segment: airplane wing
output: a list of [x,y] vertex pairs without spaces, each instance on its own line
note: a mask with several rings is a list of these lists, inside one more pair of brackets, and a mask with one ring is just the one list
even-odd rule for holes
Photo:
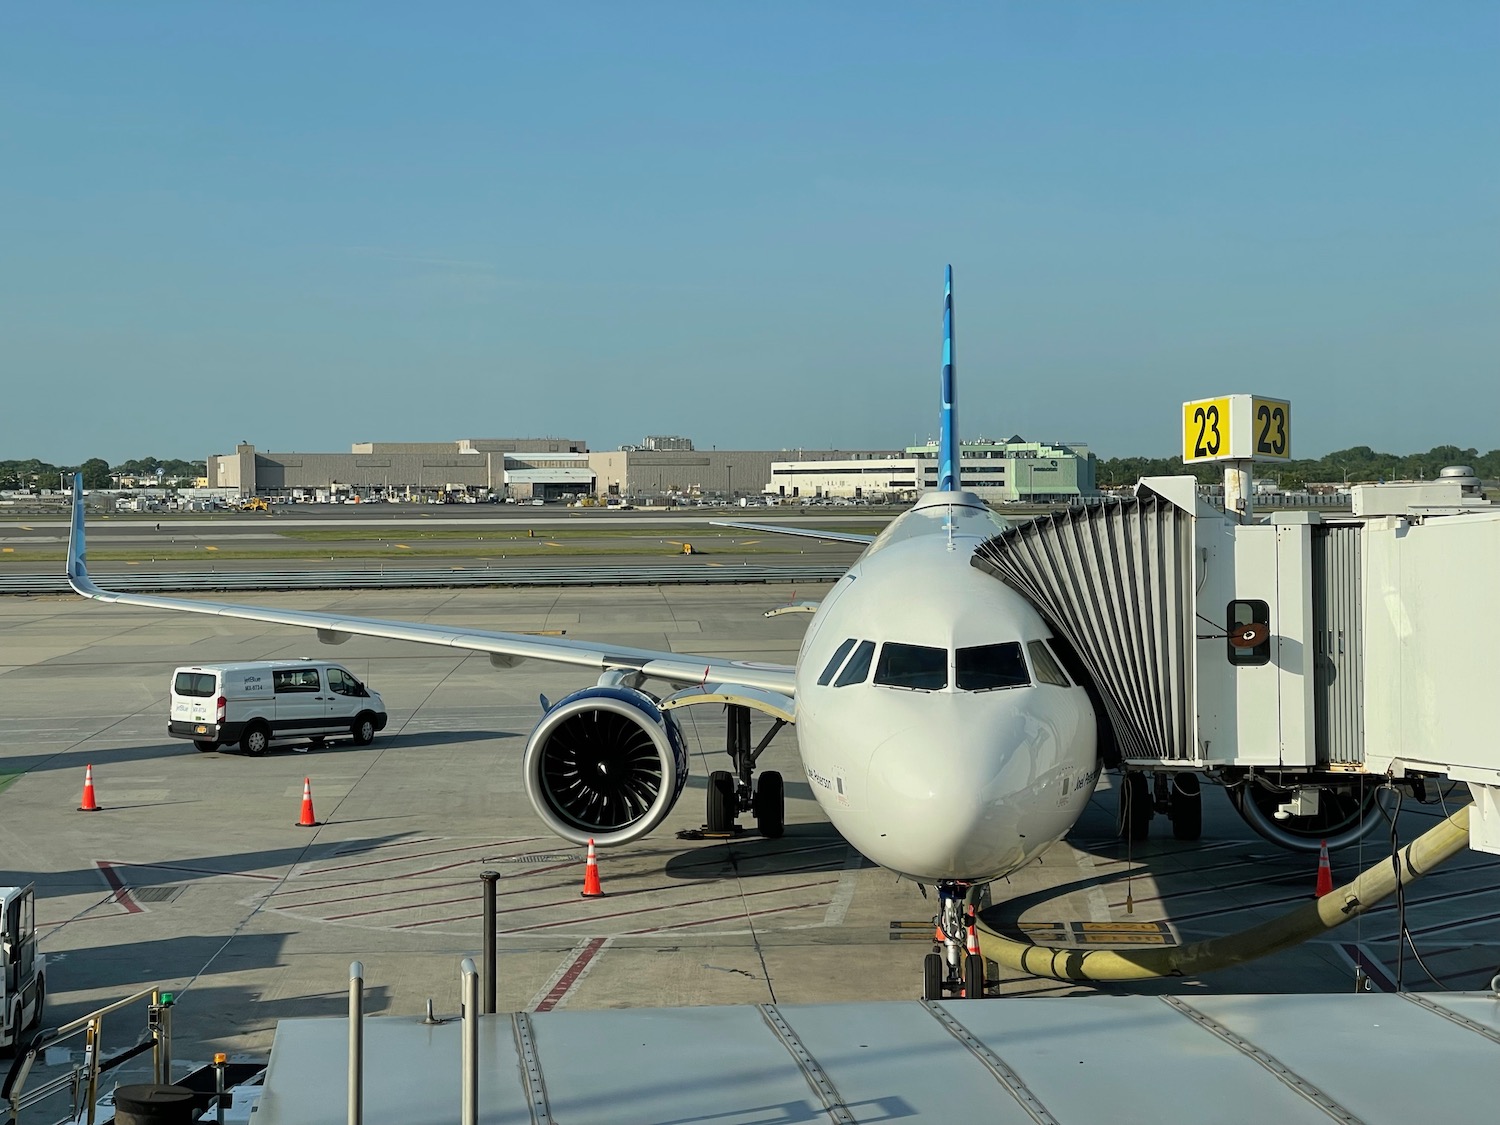
[[497,667],[510,667],[526,659],[550,661],[600,671],[632,671],[673,684],[692,685],[710,682],[733,684],[792,697],[795,691],[794,667],[658,651],[559,637],[542,637],[471,629],[460,625],[414,623],[104,590],[94,583],[87,571],[81,476],[75,478],[67,577],[75,593],[99,601],[233,618],[313,629],[323,643],[338,644],[355,635],[416,642],[487,653]]
[[869,544],[875,540],[876,536],[849,532],[830,531],[772,524],[762,524],[732,521],[710,521],[712,525],[769,534],[777,534],[820,539],[826,541]]

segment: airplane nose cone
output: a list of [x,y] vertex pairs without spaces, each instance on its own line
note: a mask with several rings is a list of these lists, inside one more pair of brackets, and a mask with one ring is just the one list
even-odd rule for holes
[[918,880],[963,879],[989,879],[1018,863],[1025,842],[1018,839],[1016,798],[1025,786],[1026,769],[1016,770],[1018,749],[1014,740],[973,734],[937,739],[931,730],[903,730],[891,735],[874,750],[867,779],[871,820],[876,836],[860,845],[873,860]]

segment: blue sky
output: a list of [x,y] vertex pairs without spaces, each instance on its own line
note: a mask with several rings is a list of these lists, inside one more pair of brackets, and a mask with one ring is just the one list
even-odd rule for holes
[[1297,457],[1362,443],[1396,452],[1500,443],[1500,11],[1494,3],[712,3],[30,3],[0,10],[0,458],[201,457],[246,439],[268,450],[342,450],[355,441],[564,434],[604,449],[662,432],[721,448],[898,447],[935,433],[943,264],[955,267],[960,424],[965,435],[1087,441],[1104,456],[1174,452],[1182,400],[1240,390],[1292,399]]

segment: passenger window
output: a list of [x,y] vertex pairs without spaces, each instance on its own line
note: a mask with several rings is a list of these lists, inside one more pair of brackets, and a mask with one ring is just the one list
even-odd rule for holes
[[874,677],[877,684],[920,690],[941,690],[948,685],[948,653],[946,649],[889,642],[883,646]]
[[1030,682],[1019,641],[958,649],[956,656],[956,676],[958,689],[979,691],[1027,686]]
[[1027,642],[1027,649],[1036,679],[1041,683],[1064,687],[1071,686],[1065,674],[1045,644],[1037,639]]
[[357,695],[357,682],[342,670],[337,668],[329,668],[327,676],[329,689],[335,693],[347,696]]
[[834,686],[841,687],[864,682],[868,676],[875,648],[874,642],[866,640],[859,643],[853,654],[836,679]]
[[275,693],[307,693],[320,691],[320,680],[316,669],[307,668],[303,669],[277,670],[273,672],[273,685]]
[[839,668],[856,642],[854,638],[849,638],[840,644],[833,656],[817,680],[818,685],[825,686],[830,683]]

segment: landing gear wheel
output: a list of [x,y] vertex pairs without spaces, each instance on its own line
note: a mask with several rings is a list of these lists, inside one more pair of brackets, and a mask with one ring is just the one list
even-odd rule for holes
[[1202,807],[1201,784],[1199,777],[1193,773],[1180,773],[1174,775],[1171,786],[1169,812],[1174,839],[1185,841],[1197,841],[1202,835]]
[[758,829],[765,838],[776,839],[784,835],[785,819],[784,780],[778,771],[766,771],[760,776],[756,786],[753,810]]
[[217,751],[221,744],[215,740],[198,740],[194,739],[193,743],[195,747],[199,752],[207,753]]
[[356,718],[351,731],[354,743],[358,745],[368,745],[373,742],[375,734],[374,720],[369,714],[362,714]]
[[243,752],[251,756],[259,756],[265,753],[269,746],[269,730],[262,725],[253,725],[245,731],[240,743]]
[[1150,821],[1153,811],[1149,787],[1145,774],[1128,770],[1121,775],[1119,791],[1119,809],[1117,821],[1117,836],[1134,841],[1141,841],[1148,838]]
[[923,999],[931,1001],[943,999],[943,983],[944,967],[943,960],[940,954],[934,952],[926,955],[923,965]]
[[971,999],[985,998],[985,966],[983,957],[977,954],[966,954],[964,964],[965,997]]
[[710,773],[707,797],[706,831],[716,834],[732,832],[734,826],[736,809],[736,798],[733,775],[729,772],[720,770]]

